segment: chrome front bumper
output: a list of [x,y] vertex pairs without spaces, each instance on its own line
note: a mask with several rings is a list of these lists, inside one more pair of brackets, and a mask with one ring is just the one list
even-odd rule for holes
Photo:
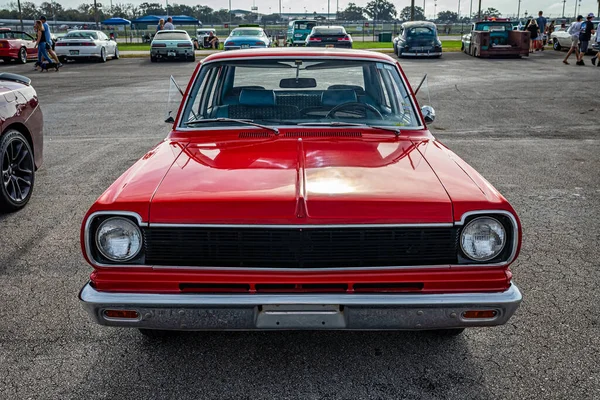
[[[501,325],[507,322],[519,306],[523,296],[513,283],[505,292],[493,293],[435,294],[233,294],[159,294],[99,292],[88,283],[81,291],[79,297],[84,307],[96,322],[102,325],[154,329],[177,330],[271,330],[292,329],[327,330],[336,329],[359,330],[412,330],[457,328]],[[138,312],[139,318],[131,320],[105,317],[105,310],[133,310]],[[477,320],[463,318],[463,313],[472,310],[493,310],[497,311],[495,318]]]

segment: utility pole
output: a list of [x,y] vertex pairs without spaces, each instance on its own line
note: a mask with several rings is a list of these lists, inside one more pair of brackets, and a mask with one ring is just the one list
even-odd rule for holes
[[473,12],[472,13],[473,0],[471,0],[470,3],[469,18],[470,22],[472,20],[472,16]]
[[457,15],[460,20],[460,0],[458,2],[458,8]]
[[481,20],[481,0],[479,0],[478,15],[478,19]]
[[19,19],[20,19],[21,31],[24,31],[24,27],[23,23],[21,7],[20,0],[17,0],[18,7]]
[[565,10],[566,0],[563,0],[563,7],[562,14],[562,18],[565,18]]
[[425,16],[426,1],[427,0],[423,0],[423,13]]
[[410,21],[414,21],[415,17],[415,0],[411,0]]
[[520,18],[520,10],[521,0],[518,0],[518,6],[517,19],[519,22]]
[[574,18],[578,17],[577,16],[577,1],[579,0],[575,0],[575,9]]
[[94,0],[94,9],[95,21],[97,27],[99,22],[98,17],[98,11],[97,2],[98,1]]

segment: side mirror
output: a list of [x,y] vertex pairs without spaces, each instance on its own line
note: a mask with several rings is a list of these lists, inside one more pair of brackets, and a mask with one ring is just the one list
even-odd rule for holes
[[434,122],[436,117],[435,112],[435,110],[430,106],[423,106],[421,109],[422,114],[426,123],[430,124]]

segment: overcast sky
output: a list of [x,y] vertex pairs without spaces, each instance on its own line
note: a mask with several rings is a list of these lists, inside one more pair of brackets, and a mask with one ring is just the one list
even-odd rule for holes
[[[562,16],[563,0],[521,0],[521,16],[526,11],[530,14],[542,10],[549,16]],[[281,0],[283,12],[303,12],[305,6],[309,13],[315,12],[327,12],[327,0]],[[498,9],[504,15],[516,15],[518,7],[519,0],[482,0],[482,8],[493,7]],[[203,4],[215,9],[228,8],[228,0],[170,0],[171,4],[175,3],[192,5]],[[259,13],[279,12],[279,0],[255,0],[255,4],[259,7]],[[458,11],[458,0],[438,0],[436,11],[450,10]],[[597,0],[581,0],[581,9],[580,14],[586,14],[590,12],[596,13],[598,8]],[[244,9],[249,10],[253,4],[253,0],[231,0],[231,9]],[[573,16],[575,12],[575,5],[579,4],[578,0],[567,0],[565,7],[565,16]],[[428,17],[433,16],[435,0],[425,0],[425,12]],[[57,0],[65,7],[75,8],[83,1],[71,0]],[[471,0],[461,0],[461,14],[469,14]],[[410,4],[410,0],[392,1],[398,11]],[[113,4],[120,3],[126,3],[141,4],[144,0],[113,0]],[[331,12],[336,12],[336,0],[329,0]],[[349,2],[340,0],[338,9],[343,10]],[[473,12],[477,10],[479,0],[472,0]],[[370,0],[357,0],[353,2],[362,6]],[[423,7],[423,0],[416,0],[416,5]],[[109,6],[111,0],[100,0]],[[37,5],[41,4],[42,0],[33,0]],[[94,0],[86,0],[85,3],[92,3]],[[165,4],[165,0],[161,0],[160,3]],[[3,4],[8,0],[3,0]],[[151,0],[147,2],[157,2]]]

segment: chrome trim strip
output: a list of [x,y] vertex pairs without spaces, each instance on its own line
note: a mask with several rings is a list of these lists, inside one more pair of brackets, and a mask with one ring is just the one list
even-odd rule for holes
[[148,227],[186,227],[195,228],[199,227],[204,228],[245,228],[288,229],[319,229],[342,228],[389,228],[400,227],[404,228],[419,227],[453,227],[454,223],[427,223],[405,224],[326,224],[320,225],[316,224],[312,225],[308,224],[296,225],[292,224],[286,225],[264,224],[180,224],[158,223],[151,223]]
[[410,57],[418,57],[441,56],[442,54],[442,52],[421,53],[404,53],[404,52],[400,55],[403,57],[407,56]]
[[[264,272],[262,271],[297,273],[297,272],[308,273],[330,272],[343,271],[370,271],[375,270],[379,271],[398,270],[403,270],[444,269],[448,269],[455,265],[444,264],[445,265],[393,266],[354,267],[326,268],[313,268],[309,269],[295,268],[254,268],[232,267],[191,266],[149,266],[156,270],[168,270],[172,269],[179,270],[206,270],[225,271]],[[456,265],[458,267],[470,267],[474,265]],[[486,267],[488,265],[482,265]]]
[[513,262],[515,258],[519,241],[519,229],[515,216],[511,212],[504,210],[478,210],[464,213],[459,221],[455,221],[455,225],[459,226],[463,226],[467,218],[476,215],[502,215],[508,217],[511,223],[513,230],[513,239],[511,253],[507,261],[494,264],[468,264],[456,265],[463,267],[499,267],[508,265]]
[[142,219],[140,215],[134,212],[126,211],[98,211],[91,214],[87,219],[85,223],[84,230],[84,247],[86,255],[89,260],[93,261],[93,266],[106,267],[143,267],[147,268],[149,266],[143,265],[128,265],[108,264],[104,264],[99,262],[91,256],[90,241],[90,226],[94,219],[98,217],[103,215],[120,216],[127,216],[132,217],[136,219],[140,227],[147,227],[148,223],[142,221]]
[[[105,325],[142,328],[186,330],[257,330],[257,316],[261,313],[260,306],[293,306],[301,311],[304,307],[343,306],[343,313],[347,318],[342,326],[325,327],[325,329],[404,330],[454,328],[499,325],[506,323],[518,308],[523,297],[514,283],[505,292],[473,293],[423,294],[417,293],[347,294],[167,294],[98,292],[88,284],[84,286],[79,295],[85,309],[98,324]],[[104,318],[102,311],[108,308],[134,309],[142,318],[138,321],[124,321]],[[498,316],[492,319],[476,320],[466,320],[462,318],[463,311],[490,308],[498,311]],[[323,329],[319,326],[309,326],[308,329]]]

